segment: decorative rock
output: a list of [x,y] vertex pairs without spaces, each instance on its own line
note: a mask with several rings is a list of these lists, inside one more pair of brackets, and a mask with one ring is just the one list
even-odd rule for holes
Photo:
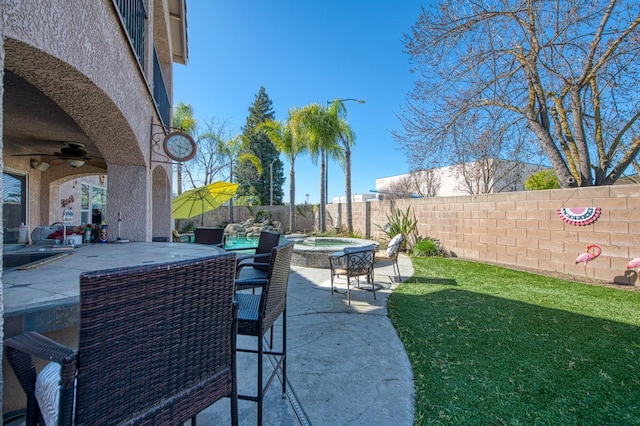
[[224,233],[232,237],[242,236],[249,237],[258,237],[262,231],[272,231],[281,233],[281,224],[277,221],[266,220],[262,222],[255,222],[255,219],[252,217],[241,223],[232,223],[227,225]]

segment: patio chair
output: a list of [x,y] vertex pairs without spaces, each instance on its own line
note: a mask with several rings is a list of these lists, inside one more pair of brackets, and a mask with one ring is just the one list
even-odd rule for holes
[[[287,242],[272,249],[272,253],[266,278],[262,284],[260,294],[236,293],[235,299],[239,306],[238,317],[238,335],[255,336],[257,341],[257,349],[238,348],[238,352],[245,352],[257,354],[257,395],[238,395],[239,399],[257,402],[257,411],[258,425],[262,424],[263,403],[264,395],[278,372],[282,372],[282,393],[286,393],[286,333],[287,323],[286,319],[287,289],[294,242]],[[280,351],[273,349],[273,326],[278,317],[282,317],[282,342]],[[274,356],[277,362],[265,385],[263,385],[263,361],[264,355]],[[265,350],[264,335],[271,330],[271,338],[267,348]]]
[[374,297],[376,300],[374,278],[374,271],[375,245],[367,245],[369,246],[350,247],[346,247],[341,251],[331,253],[329,257],[331,272],[331,295],[334,291],[334,278],[340,276],[346,277],[347,281],[347,286],[348,302],[350,305],[350,286],[351,278],[356,278],[358,288],[360,288],[360,284],[359,280],[361,276],[365,276],[368,283],[371,283]]
[[194,232],[195,238],[194,242],[200,244],[204,244],[213,245],[219,247],[224,248],[224,228],[197,227]]
[[[280,241],[280,234],[272,231],[262,231],[259,238],[258,245],[254,250],[254,254],[245,254],[238,256],[237,260],[236,275],[236,289],[243,289],[262,286],[260,285],[267,277],[272,251],[272,249],[278,245]],[[258,282],[255,286],[251,283],[257,280]],[[233,249],[228,250],[233,252]]]
[[375,254],[375,262],[391,262],[393,267],[394,273],[397,280],[400,280],[401,278],[399,267],[397,259],[404,237],[402,234],[397,234],[391,239],[387,245],[386,249],[382,250],[377,250]]
[[[237,306],[233,300],[236,255],[227,253],[204,258],[82,273],[80,277],[80,326],[78,351],[71,349],[33,331],[6,339],[5,344],[7,358],[27,395],[27,425],[116,424],[182,424],[190,418],[194,424],[196,414],[223,397],[230,397],[232,424],[237,425],[237,385],[235,360],[237,316]],[[52,361],[37,374],[32,355]]]
[[173,242],[191,242],[194,235],[193,233],[184,233],[180,234],[176,229],[173,229],[172,232]]

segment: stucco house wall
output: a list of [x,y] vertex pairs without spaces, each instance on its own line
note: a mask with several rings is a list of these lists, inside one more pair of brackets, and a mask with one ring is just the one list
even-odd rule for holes
[[[139,62],[117,8],[118,2],[111,0],[50,0],[46,1],[0,0],[0,78],[0,125],[1,169],[28,177],[28,196],[27,223],[31,228],[59,221],[60,185],[69,179],[107,174],[108,210],[107,223],[116,230],[118,213],[123,213],[122,234],[132,241],[150,241],[155,237],[171,238],[171,166],[158,148],[168,129],[161,124],[170,125],[170,117],[164,117],[155,95],[153,56],[155,48],[170,104],[172,95],[173,61],[186,64],[185,0],[142,0],[131,4],[144,8],[144,55]],[[62,147],[62,141],[82,143],[91,154],[104,162],[105,167],[86,164],[76,170],[64,164],[52,166],[46,171],[38,171],[30,166],[31,159],[41,161],[48,157],[38,155],[43,142],[50,143],[49,156]],[[7,391],[0,398],[5,412],[20,406],[20,401],[8,401]],[[15,389],[5,382],[5,373],[1,388]],[[69,336],[75,336],[75,330],[65,330]],[[3,361],[3,374],[8,369]],[[0,302],[0,322],[3,313]],[[20,392],[9,392],[14,397]]]
[[[118,211],[136,219],[129,222],[127,232],[134,241],[148,241],[160,231],[154,231],[152,188],[152,169],[162,168],[167,181],[163,183],[170,195],[171,167],[165,163],[150,160],[167,160],[159,156],[151,148],[154,135],[163,134],[152,93],[153,66],[148,66],[144,73],[134,54],[112,1],[85,2],[80,0],[41,2],[2,2],[5,61],[5,68],[35,87],[68,115],[100,152],[113,178],[109,180],[109,223],[116,223]],[[46,191],[50,184],[71,173],[58,168],[39,173],[29,167],[29,157],[13,157],[13,153],[21,153],[19,143],[13,146],[11,138],[6,138],[4,146],[5,167],[29,172],[32,187],[40,189],[41,202],[30,211],[31,226],[49,223],[57,216],[50,211]],[[172,56],[169,29],[169,13],[166,1],[146,1],[148,14],[146,58],[150,65],[154,45],[165,46],[166,52],[159,51],[158,56],[165,59],[163,72],[169,94],[172,80],[171,61]],[[170,207],[164,207],[165,212],[160,216],[164,222],[161,233],[168,237],[170,230]],[[154,23],[153,16],[163,17],[159,23]],[[141,189],[132,197],[132,187]],[[83,173],[90,171],[90,166],[84,165]],[[105,173],[97,168],[94,173]]]

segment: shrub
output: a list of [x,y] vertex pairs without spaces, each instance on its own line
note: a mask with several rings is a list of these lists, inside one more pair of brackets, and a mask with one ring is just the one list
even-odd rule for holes
[[195,223],[193,221],[189,221],[184,224],[182,230],[179,232],[184,233],[186,233],[193,232],[196,228],[197,227]]
[[386,234],[389,239],[393,238],[396,234],[402,234],[404,238],[403,242],[400,248],[401,251],[406,251],[407,243],[409,237],[415,230],[417,226],[417,220],[410,217],[410,205],[405,212],[404,212],[398,208],[391,214],[387,216],[388,223],[383,227],[376,225],[380,229]]
[[422,238],[417,241],[414,245],[412,251],[412,256],[427,257],[431,257],[442,256],[443,254],[438,244],[435,240],[428,238]]
[[260,210],[256,212],[255,219],[256,222],[262,222],[269,221],[271,218],[271,213],[267,210]]
[[524,185],[524,190],[536,190],[555,189],[560,188],[559,182],[556,174],[554,170],[542,170],[531,175],[525,180]]

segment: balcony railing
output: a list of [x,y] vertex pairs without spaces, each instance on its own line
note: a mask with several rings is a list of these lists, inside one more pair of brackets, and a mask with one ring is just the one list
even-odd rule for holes
[[144,0],[113,0],[114,3],[119,13],[134,51],[136,55],[141,68],[146,74],[145,48],[146,42],[146,23],[147,15]]
[[153,54],[153,97],[161,119],[165,126],[171,126],[170,115],[171,106],[164,77],[162,71],[156,50],[154,45]]
[[[145,46],[147,45],[146,34],[146,24],[147,14],[144,0],[113,0],[113,3],[116,7],[138,61],[143,74],[147,75],[147,66],[145,52]],[[153,96],[155,104],[163,124],[168,126],[171,125],[170,120],[170,114],[171,106],[164,77],[162,71],[156,50],[154,45],[153,50]]]

